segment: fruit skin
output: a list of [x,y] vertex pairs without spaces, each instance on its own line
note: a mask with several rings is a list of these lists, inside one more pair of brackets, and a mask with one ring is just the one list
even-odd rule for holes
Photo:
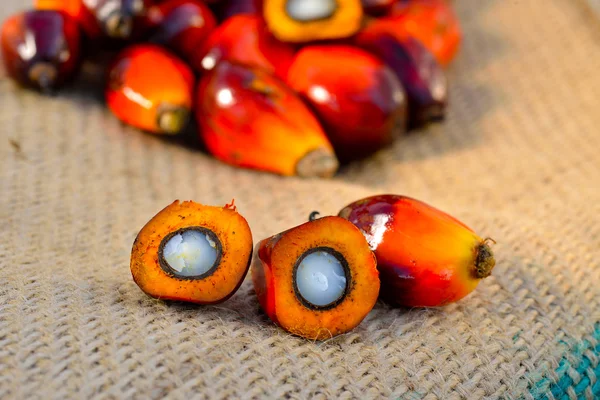
[[200,129],[200,134],[210,152],[222,161],[238,166],[263,170],[283,175],[317,176],[328,177],[334,174],[338,167],[333,150],[317,120],[296,94],[281,81],[262,70],[228,62],[221,62],[211,71],[201,78],[196,95],[196,114]]
[[390,29],[397,29],[405,31],[418,40],[431,52],[442,66],[448,66],[455,57],[459,49],[462,38],[462,34],[459,21],[451,6],[447,0],[412,0],[408,1],[398,1],[393,6],[388,17],[382,19],[379,23],[385,23],[390,25]]
[[489,275],[495,264],[493,254],[486,241],[461,222],[447,214],[418,200],[398,195],[379,195],[356,201],[340,211],[339,215],[353,223],[363,232],[376,256],[382,284],[381,297],[390,304],[409,307],[440,306],[459,300],[473,291],[481,280]]
[[409,119],[409,126],[417,127],[431,121],[438,121],[444,119],[446,110],[448,93],[448,83],[445,73],[430,52],[417,41],[406,33],[400,33],[395,30],[391,30],[389,24],[381,24],[379,20],[375,20],[357,35],[354,39],[355,44],[378,57],[391,68],[402,83],[408,96]]
[[[225,301],[235,293],[243,281],[247,273],[252,259],[253,245],[251,232],[246,219],[231,206],[217,207],[203,205],[189,201],[181,202],[177,200],[161,211],[144,226],[136,237],[132,250],[130,266],[134,282],[149,296],[161,299],[183,301],[201,304],[213,304]],[[183,228],[196,226],[204,227],[212,231],[221,240],[222,252],[219,265],[213,274],[202,279],[185,279],[166,273],[159,264],[158,251],[162,239],[170,233]]]
[[51,91],[59,87],[74,77],[80,66],[81,34],[75,21],[65,13],[60,11],[34,10],[20,13],[9,18],[3,23],[0,39],[4,64],[10,77],[23,85],[45,91]]
[[142,17],[153,0],[97,0],[93,1],[81,0],[35,0],[35,8],[47,10],[62,10],[77,20],[88,37],[95,40],[106,38],[123,40],[138,37],[143,31]]
[[167,47],[186,60],[191,60],[193,55],[202,45],[209,35],[217,27],[217,21],[210,9],[203,2],[196,0],[169,0],[158,5],[152,6],[147,13],[147,23],[154,31],[151,38],[152,42],[160,44]]
[[396,135],[406,130],[407,98],[403,88],[394,73],[384,64],[372,55],[360,49],[348,46],[334,45],[316,45],[305,47],[298,52],[288,72],[288,84],[308,101],[319,117],[341,161],[344,162],[363,157],[391,143]]
[[[290,333],[314,340],[323,340],[347,332],[357,326],[375,305],[378,295],[380,284],[375,258],[364,238],[357,228],[340,217],[324,217],[304,224],[264,240],[258,243],[252,266],[252,279],[259,302],[262,308],[272,321]],[[330,247],[342,254],[349,264],[351,287],[343,300],[332,309],[324,310],[314,310],[307,307],[296,297],[293,287],[293,276],[294,264],[303,253],[315,247]]]
[[379,16],[387,14],[397,3],[402,3],[404,0],[361,0],[365,14],[367,14],[375,16]]
[[143,44],[129,47],[118,55],[109,70],[105,95],[107,104],[113,113],[124,122],[131,125],[150,132],[166,134],[175,134],[179,132],[186,126],[192,107],[194,86],[195,82],[193,74],[187,65],[163,48],[153,45]]
[[268,73],[276,75],[283,79],[287,76],[287,72],[295,54],[295,48],[274,38],[267,30],[260,16],[252,15],[236,15],[226,20],[211,34],[202,47],[195,52],[190,62],[194,69],[201,73],[210,70],[220,62],[226,60],[264,69]]
[[338,39],[350,37],[356,33],[361,27],[363,16],[363,9],[361,4],[361,0],[336,0],[337,8],[332,17],[319,19],[308,21],[295,21],[286,11],[286,4],[288,0],[263,0],[263,16],[270,31],[280,40],[284,42],[297,43],[304,43],[319,40]]
[[225,1],[217,7],[218,11],[219,19],[223,21],[233,16],[242,14],[246,14],[257,15],[262,16],[262,0],[228,0],[230,1]]
[[82,0],[34,0],[34,7],[38,10],[46,10],[61,11],[67,14],[75,20],[86,35],[88,38],[97,38],[102,36],[102,31],[98,21],[92,13],[86,6]]

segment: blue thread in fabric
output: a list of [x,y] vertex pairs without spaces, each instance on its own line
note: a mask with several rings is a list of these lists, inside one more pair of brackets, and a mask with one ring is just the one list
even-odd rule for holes
[[[589,357],[583,353],[592,352],[596,357],[596,359],[600,358],[600,322],[596,323],[593,335],[594,340],[597,344],[594,346],[592,342],[585,340],[571,348],[571,356],[562,358],[555,372],[559,378],[557,382],[553,382],[550,378],[546,377],[537,382],[531,389],[531,393],[535,399],[545,400],[549,399],[548,393],[552,393],[554,399],[569,400],[568,389],[571,388],[578,398],[585,398],[586,394],[591,393],[594,399],[600,399],[600,362],[594,367]],[[576,385],[572,378],[568,375],[569,370],[575,370],[581,377]],[[593,387],[589,375],[592,374],[596,377]],[[576,360],[572,362],[568,359]]]

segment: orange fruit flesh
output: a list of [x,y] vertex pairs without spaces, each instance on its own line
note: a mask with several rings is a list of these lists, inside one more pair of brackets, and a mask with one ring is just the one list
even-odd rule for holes
[[[152,218],[142,229],[135,240],[131,257],[131,270],[134,280],[145,293],[155,298],[184,301],[202,304],[220,303],[233,295],[244,279],[249,267],[253,248],[251,231],[246,221],[241,215],[231,208],[206,206],[189,201],[183,202],[175,201]],[[170,233],[190,227],[200,227],[211,231],[219,240],[221,247],[220,261],[212,274],[201,279],[192,279],[167,272],[161,265],[159,249],[163,241]]]
[[[291,333],[310,339],[321,340],[347,332],[357,326],[374,306],[378,296],[380,283],[374,256],[361,232],[349,222],[339,217],[325,217],[304,224],[259,243],[253,267],[253,278],[256,291],[263,309],[272,320]],[[316,309],[306,306],[296,293],[294,272],[296,263],[306,252],[319,247],[330,248],[341,254],[348,266],[350,281],[343,299],[332,308],[326,309]]]

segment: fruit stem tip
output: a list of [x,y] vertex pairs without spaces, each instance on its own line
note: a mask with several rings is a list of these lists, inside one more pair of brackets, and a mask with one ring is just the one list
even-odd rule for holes
[[485,278],[491,275],[491,273],[496,263],[493,252],[488,244],[486,239],[477,246],[477,252],[475,266],[475,274],[476,278],[481,279]]
[[161,131],[166,134],[170,135],[174,135],[180,133],[184,129],[188,122],[190,117],[190,112],[184,107],[178,106],[176,107],[168,108],[166,107],[158,112],[158,126]]
[[330,178],[337,172],[339,166],[339,162],[331,150],[322,148],[321,148],[308,152],[302,159],[301,157],[296,166],[296,174],[301,177],[309,178],[313,177]]

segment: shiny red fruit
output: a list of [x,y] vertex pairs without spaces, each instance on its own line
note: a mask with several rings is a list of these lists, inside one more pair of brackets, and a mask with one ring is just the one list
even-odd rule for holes
[[216,27],[217,23],[215,18],[210,9],[205,4],[198,0],[170,0],[150,8],[148,12],[148,21],[150,26],[154,28],[154,32],[151,38],[152,42],[163,45],[174,51],[186,60],[190,60],[192,56],[203,44],[210,34]]
[[223,22],[209,37],[202,48],[197,51],[190,62],[196,71],[209,71],[222,60],[232,61],[254,67],[259,67],[271,74],[284,78],[295,53],[294,46],[278,41],[267,30],[263,20],[259,16],[251,15],[236,15]]
[[321,120],[340,160],[347,161],[365,156],[392,142],[396,133],[404,131],[406,126],[406,95],[398,79],[390,69],[374,56],[358,48],[336,45],[316,45],[306,47],[299,51],[288,72],[288,84],[308,101]]
[[448,85],[445,73],[432,54],[415,39],[408,35],[390,31],[387,24],[380,25],[378,20],[365,27],[354,40],[356,44],[378,57],[393,70],[402,83],[408,95],[409,111],[409,124],[414,127],[433,121],[444,119],[448,93]]
[[15,15],[6,20],[2,26],[1,41],[3,61],[9,75],[20,84],[46,91],[59,87],[74,76],[80,64],[80,32],[76,22],[64,12],[57,11],[34,10]]
[[440,306],[457,301],[471,293],[482,280],[490,275],[495,265],[494,255],[488,243],[491,239],[483,239],[467,226],[451,216],[425,203],[408,197],[396,195],[380,195],[359,200],[347,206],[338,215],[347,219],[358,227],[363,233],[376,257],[381,280],[381,297],[391,304],[410,307],[433,306]]
[[216,157],[232,165],[262,170],[284,175],[297,175],[307,177],[330,177],[336,172],[338,164],[331,146],[317,120],[298,96],[280,80],[261,69],[249,67],[224,61],[202,77],[198,86],[195,108],[201,136],[210,152]]

